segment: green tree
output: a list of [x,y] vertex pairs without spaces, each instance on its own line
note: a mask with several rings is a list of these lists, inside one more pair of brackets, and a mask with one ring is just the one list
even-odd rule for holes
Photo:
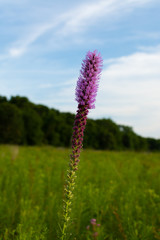
[[9,102],[17,106],[18,108],[23,109],[27,107],[33,108],[34,106],[34,104],[29,101],[28,98],[24,97],[16,96],[15,97],[13,96],[11,97]]
[[151,138],[147,138],[148,145],[148,149],[151,151],[160,151],[160,140],[158,140]]
[[20,110],[15,106],[9,103],[5,102],[0,104],[0,143],[20,144],[22,144],[24,140],[24,127],[23,123],[22,114]]
[[84,134],[84,138],[83,145],[84,143],[84,148],[90,148],[99,149],[101,148],[99,138],[97,136],[99,130],[97,129],[97,125],[96,121],[92,120],[93,119],[88,119],[86,127]]
[[100,120],[96,120],[97,124],[98,138],[100,142],[100,145],[101,149],[111,149],[109,150],[120,149],[121,147],[121,138],[120,131],[117,125],[110,119],[102,119]]
[[14,97],[12,96],[10,100],[10,104],[11,103],[19,108],[22,112],[23,119],[25,132],[24,134],[24,138],[25,144],[33,145],[40,144],[41,144],[43,140],[42,123],[42,119],[39,115],[34,109],[36,105],[32,103],[25,97],[16,96]]
[[25,143],[31,145],[38,145],[42,143],[43,137],[43,133],[41,128],[42,126],[42,121],[40,117],[39,116],[36,111],[29,107],[27,108],[22,110],[23,116],[24,126],[25,132],[24,137],[25,135]]
[[58,115],[59,124],[58,129],[58,130],[60,134],[60,139],[62,146],[69,147],[71,146],[71,139],[73,128],[72,130],[74,119],[74,114],[68,113],[62,113]]
[[[4,96],[0,96],[0,143],[30,144],[28,145],[47,144],[55,146],[71,147],[71,142],[72,128],[74,120],[74,114],[68,113],[62,113],[57,110],[48,108],[48,107],[41,105],[37,105],[29,101],[27,97],[13,96],[9,100]],[[88,119],[84,135],[84,147],[87,148],[101,149],[118,150],[155,151],[160,151],[160,139],[144,138],[136,134],[131,127],[116,124],[110,119],[100,119],[98,120]]]
[[0,96],[0,103],[2,103],[7,102],[7,98],[4,96]]
[[56,111],[52,110],[50,110],[45,117],[43,123],[43,130],[45,137],[47,143],[54,146],[62,146],[60,139],[59,128],[60,123],[57,115]]

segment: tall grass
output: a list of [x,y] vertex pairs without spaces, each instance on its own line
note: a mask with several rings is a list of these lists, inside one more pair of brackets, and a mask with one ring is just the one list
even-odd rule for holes
[[[83,240],[92,239],[91,231],[86,229],[92,218],[96,218],[98,223],[100,223],[98,240],[155,240],[160,239],[160,153],[154,153],[114,152],[86,150],[82,152],[80,166],[77,181],[78,186],[75,191],[75,196],[72,208],[71,221],[69,232],[73,232],[69,239]],[[0,240],[57,240],[58,219],[61,212],[60,204],[63,197],[63,187],[65,179],[65,173],[68,166],[69,149],[58,149],[50,147],[28,147],[6,146],[0,146]]]

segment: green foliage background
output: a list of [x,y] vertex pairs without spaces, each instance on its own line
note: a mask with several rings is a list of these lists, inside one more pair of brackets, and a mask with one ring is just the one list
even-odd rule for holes
[[[33,104],[25,97],[11,97],[9,100],[5,97],[0,96],[0,143],[4,144],[37,145],[49,145],[63,147],[69,147],[71,144],[71,138],[74,119],[74,114],[68,113],[62,113],[54,109],[50,109],[46,106]],[[84,148],[115,150],[124,150],[147,151],[160,151],[160,141],[152,138],[145,138],[138,135],[133,131],[131,127],[116,124],[110,119],[102,119],[96,120],[88,119],[84,139]]]
[[[86,226],[90,224],[90,219],[96,218],[98,223],[100,223],[98,240],[155,240],[160,239],[160,160],[160,153],[111,152],[107,151],[102,151],[84,150],[81,155],[80,167],[78,173],[77,184],[74,195],[75,195],[74,202],[72,208],[72,220],[69,229],[68,239],[75,240],[92,240],[92,230],[86,230]],[[0,240],[56,240],[58,232],[61,215],[61,210],[63,195],[63,187],[65,180],[66,170],[68,166],[70,149],[47,147],[29,147],[7,146],[0,146]]]

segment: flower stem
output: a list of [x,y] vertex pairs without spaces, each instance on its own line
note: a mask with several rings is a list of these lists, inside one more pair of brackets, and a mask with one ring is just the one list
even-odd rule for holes
[[74,188],[75,184],[76,177],[76,171],[78,170],[79,156],[80,150],[82,149],[83,133],[85,128],[88,111],[84,106],[79,105],[75,119],[73,130],[72,141],[72,154],[70,155],[70,159],[69,168],[67,172],[67,176],[66,185],[64,189],[65,193],[65,196],[63,208],[63,223],[61,240],[65,240],[66,238],[66,233],[68,225],[70,219],[70,215],[72,202]]

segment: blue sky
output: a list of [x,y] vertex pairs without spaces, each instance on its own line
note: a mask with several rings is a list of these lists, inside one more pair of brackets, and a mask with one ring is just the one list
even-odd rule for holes
[[97,49],[101,54],[104,60],[103,71],[96,103],[96,109],[90,111],[89,117],[94,118],[110,118],[120,124],[125,124],[133,127],[134,131],[143,136],[147,136],[160,138],[160,56],[160,1],[158,0],[86,0],[77,1],[69,0],[57,1],[59,0],[0,0],[0,94],[9,97],[13,95],[27,96],[32,102],[39,103],[64,111],[76,112],[77,103],[75,101],[75,88],[81,66],[81,62],[84,58],[87,51]]

